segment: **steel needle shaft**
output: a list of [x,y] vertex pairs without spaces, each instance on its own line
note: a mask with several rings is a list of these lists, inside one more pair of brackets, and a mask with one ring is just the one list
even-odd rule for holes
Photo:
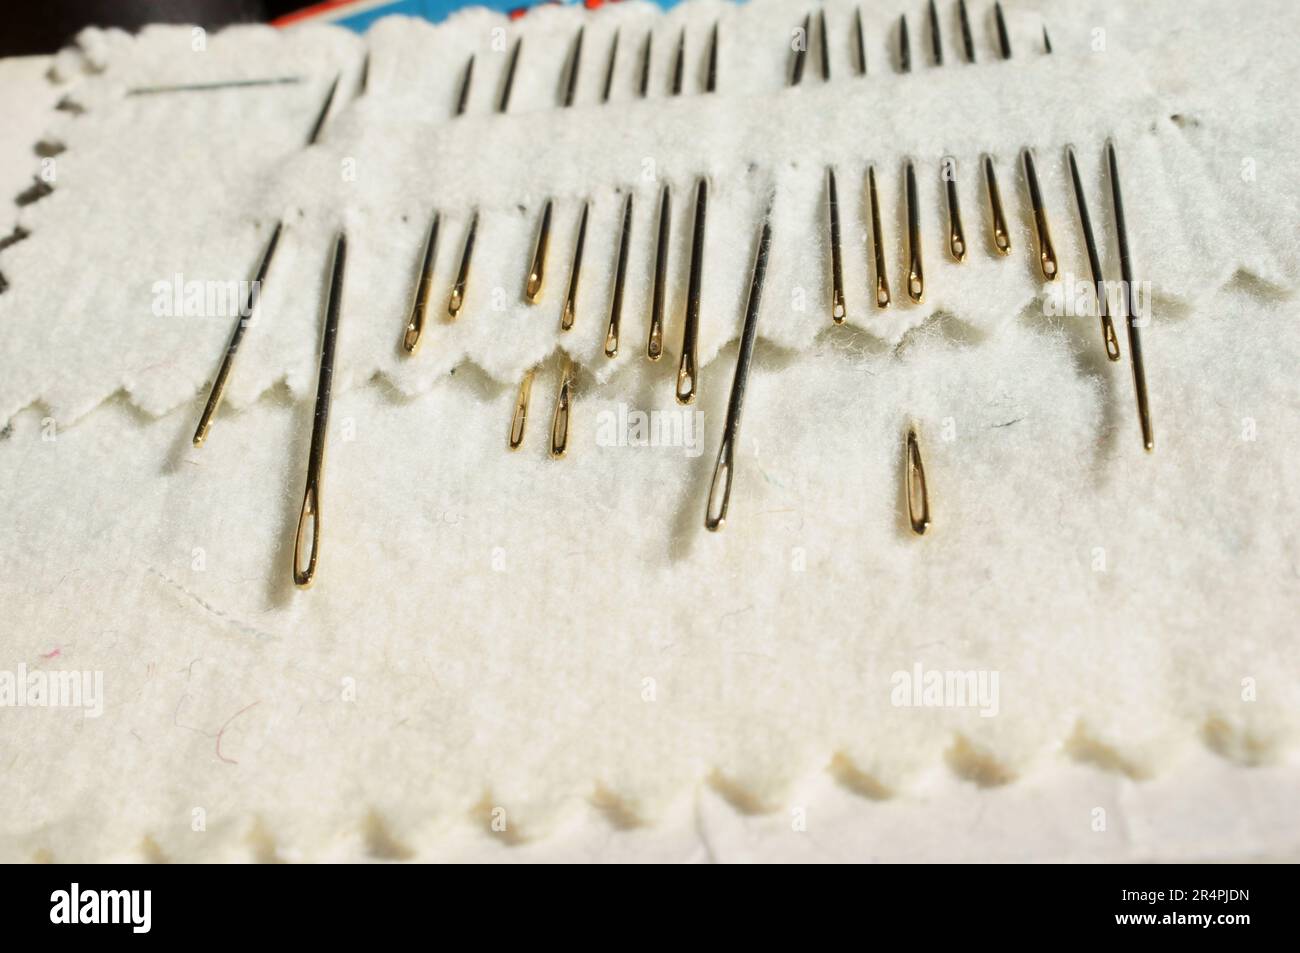
[[1129,349],[1144,448],[1149,452],[1154,450],[1154,432],[1150,412],[1141,345],[1131,260],[1119,180],[1115,144],[1108,141],[1106,146],[1117,237],[1119,258],[1124,295]]
[[1072,147],[1067,146],[1066,154],[1075,194],[1081,229],[1083,234],[1092,277],[1105,348],[1110,361],[1118,361],[1121,355],[1116,333],[1109,310],[1104,276],[1087,205],[1083,186]]
[[410,313],[403,337],[403,347],[409,354],[414,354],[419,348],[429,307],[429,301],[432,291],[437,241],[441,215],[435,213],[425,242],[420,269]]

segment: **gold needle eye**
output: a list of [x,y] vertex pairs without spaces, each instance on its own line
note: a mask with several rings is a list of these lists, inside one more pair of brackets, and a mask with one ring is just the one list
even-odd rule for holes
[[690,404],[695,400],[698,387],[697,370],[697,355],[702,275],[702,258],[704,247],[708,187],[706,179],[701,178],[697,184],[693,229],[691,257],[689,271],[686,308],[681,355],[677,376],[675,393],[677,401],[682,404]]
[[986,155],[983,161],[988,197],[992,219],[992,237],[994,246],[997,252],[1004,256],[1009,254],[1011,250],[1011,242],[1002,206],[992,158]]
[[282,223],[277,222],[259,262],[254,281],[237,319],[193,438],[193,446],[198,447],[203,445],[211,426],[214,416],[222,401],[238,348],[259,303],[264,283],[282,231]]
[[560,458],[564,456],[567,449],[569,430],[572,395],[574,383],[574,367],[571,359],[565,355],[561,371],[560,383],[552,422],[550,454],[553,458]]
[[589,203],[584,201],[576,237],[571,269],[561,319],[561,331],[567,331],[572,329],[576,315],[576,297],[584,249],[589,209]]
[[1038,180],[1032,152],[1026,148],[1022,154],[1024,171],[1031,202],[1039,250],[1039,261],[1043,276],[1049,280],[1055,280],[1058,276],[1058,265]]
[[468,227],[457,276],[450,295],[448,305],[448,316],[453,320],[457,318],[464,304],[467,283],[478,221],[478,210],[473,213]]
[[629,193],[625,202],[620,241],[618,247],[610,315],[604,346],[604,351],[607,357],[612,358],[618,354],[619,336],[624,295],[624,289],[629,253],[633,203],[633,195]]
[[874,173],[874,167],[869,167],[868,174],[869,196],[873,236],[876,292],[876,304],[879,309],[889,308],[891,297],[886,269],[886,258],[884,248],[884,239],[880,213],[877,188]]
[[543,208],[530,267],[525,284],[524,295],[529,304],[537,304],[543,287],[553,203],[549,198]]
[[1109,312],[1105,282],[1081,179],[1073,149],[1067,145],[1066,154],[1077,204],[1081,229],[1083,234],[1093,280],[1095,296],[1108,360],[1116,361],[1120,360],[1120,350],[1114,326]]
[[771,229],[770,224],[771,202],[770,198],[760,232],[744,322],[722,438],[706,504],[705,527],[710,531],[717,531],[724,525],[728,509],[734,468],[734,451],[756,336],[762,291],[770,248]]
[[1148,399],[1138,321],[1134,283],[1114,143],[1108,141],[1106,146],[1122,283],[1124,290],[1123,301],[1125,306],[1128,341],[1144,449],[1150,452],[1154,450],[1154,434]]
[[650,361],[658,361],[662,355],[662,347],[665,303],[667,283],[667,269],[671,216],[671,198],[669,185],[665,183],[661,190],[657,235],[649,330],[647,341],[647,356]]
[[836,181],[833,168],[827,167],[827,189],[831,260],[831,316],[835,324],[842,324],[846,315],[842,267],[840,225]]
[[931,524],[930,507],[924,467],[915,428],[909,428],[906,439],[905,468],[906,493],[909,519],[912,531],[918,535],[924,535]]
[[410,354],[415,355],[420,345],[433,285],[435,256],[440,220],[440,215],[435,212],[425,243],[420,270],[409,316],[403,335],[403,347]]
[[924,279],[920,225],[920,213],[913,162],[908,161],[905,168],[905,175],[908,224],[908,255],[909,259],[908,294],[912,301],[919,304],[923,301],[924,289]]
[[946,190],[949,225],[949,247],[950,253],[955,261],[963,262],[966,252],[966,245],[962,223],[956,182],[957,170],[955,158],[950,156],[943,159],[941,167]]
[[516,450],[520,448],[524,438],[528,406],[536,368],[527,371],[521,381],[515,405],[508,437],[508,446],[510,450]]
[[[318,560],[321,531],[321,493],[337,336],[344,285],[347,246],[345,236],[341,231],[336,240],[326,301],[325,327],[322,339],[318,386],[308,462],[306,485],[295,540],[293,559],[293,580],[298,588],[309,588],[314,581]],[[304,566],[303,549],[307,547],[307,560]]]

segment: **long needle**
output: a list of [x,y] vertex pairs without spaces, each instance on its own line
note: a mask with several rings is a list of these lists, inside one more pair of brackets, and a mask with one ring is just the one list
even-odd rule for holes
[[1008,31],[1003,12],[1000,2],[995,2],[995,17],[1001,55],[1004,60],[1009,60],[1012,56],[1011,46]]
[[823,81],[829,81],[831,77],[827,29],[824,8],[819,11],[819,36],[820,56]]
[[262,288],[282,231],[282,222],[277,222],[259,261],[254,280],[236,322],[193,438],[193,446],[202,446],[207,436],[214,416],[222,401],[238,348],[260,300]]
[[448,317],[454,320],[458,315],[464,304],[467,282],[475,239],[479,213],[475,210],[468,226],[456,279],[449,297],[448,308]]
[[301,76],[285,76],[260,79],[231,80],[197,83],[128,88],[126,96],[137,96],[186,92],[201,92],[228,89],[297,84],[303,81]]
[[328,90],[324,101],[307,139],[308,146],[316,143],[323,129],[339,84],[341,75],[337,73]]
[[985,154],[983,161],[988,198],[990,205],[993,243],[997,252],[1004,256],[1009,254],[1011,249],[1011,242],[1001,201],[992,158]]
[[672,74],[671,95],[676,96],[680,95],[683,87],[684,63],[686,36],[685,27],[681,31],[674,59]]
[[806,60],[811,22],[811,14],[807,14],[804,19],[797,37],[789,84],[791,86],[795,86],[801,83]]
[[421,342],[432,290],[437,241],[440,223],[440,215],[435,212],[424,246],[420,270],[408,320],[403,334],[403,347],[410,354],[416,353]]
[[657,361],[662,357],[664,316],[667,282],[667,270],[671,217],[671,187],[666,183],[662,186],[660,198],[649,329],[647,341],[647,359]]
[[576,90],[576,86],[581,59],[582,48],[585,25],[578,30],[574,45],[564,93],[562,99],[561,105],[566,108],[573,105]]
[[512,91],[515,74],[522,43],[522,36],[516,40],[511,53],[498,106],[498,113],[506,113]]
[[606,73],[603,86],[602,98],[602,102],[608,102],[610,97],[619,42],[619,31],[615,30],[611,44]]
[[[345,236],[341,231],[336,240],[326,303],[325,327],[322,339],[318,384],[304,495],[295,540],[293,559],[293,580],[298,588],[309,588],[314,581],[317,567],[321,534],[321,504],[323,469],[326,447],[337,334],[343,295],[347,245]],[[303,560],[303,550],[308,538],[308,526],[310,534],[306,565]]]
[[913,163],[909,159],[905,169],[905,186],[907,206],[908,230],[908,258],[909,262],[908,281],[908,293],[911,300],[918,304],[923,301],[924,291],[924,278],[920,223],[920,211]]
[[940,23],[934,0],[930,0],[928,9],[934,64],[938,66],[943,64],[943,56]]
[[454,115],[459,116],[465,113],[472,80],[475,62],[475,56],[471,54],[466,65],[456,104]]
[[1149,452],[1154,450],[1154,433],[1150,413],[1139,330],[1134,283],[1118,173],[1116,153],[1113,141],[1107,141],[1107,152],[1122,282],[1123,286],[1129,349],[1144,447]]
[[707,63],[705,93],[712,93],[716,91],[717,85],[718,59],[718,24],[715,20],[712,31]]
[[1023,163],[1031,204],[1039,250],[1039,262],[1043,276],[1049,280],[1055,280],[1058,275],[1058,264],[1051,236],[1046,213],[1038,180],[1032,152],[1026,148],[1023,152]]
[[572,360],[566,355],[563,362],[557,398],[552,421],[550,454],[554,459],[563,457],[567,448],[575,372]]
[[959,0],[959,19],[963,45],[968,63],[975,63],[976,59],[974,44],[965,0]]
[[1105,348],[1110,361],[1118,361],[1121,355],[1116,333],[1109,311],[1104,276],[1088,210],[1083,186],[1072,147],[1066,146],[1066,154],[1076,199],[1081,229],[1083,234],[1092,277]]
[[653,30],[647,30],[643,50],[642,65],[639,86],[639,97],[643,99],[647,97],[652,60]]
[[530,267],[525,283],[524,295],[529,304],[535,304],[539,301],[544,282],[546,261],[551,223],[553,202],[548,198],[543,208]]
[[905,444],[905,472],[906,492],[909,520],[912,531],[918,535],[924,535],[931,523],[930,506],[924,467],[916,431],[914,427],[909,427]]
[[725,524],[729,503],[734,467],[734,452],[757,331],[757,321],[760,309],[762,291],[771,243],[770,204],[768,205],[760,232],[744,322],[722,438],[706,504],[705,527],[710,531],[717,531]]
[[833,323],[842,324],[846,315],[842,266],[839,209],[835,175],[832,167],[827,167],[827,194],[831,257],[831,314]]
[[855,27],[857,58],[858,69],[859,75],[865,76],[868,72],[866,52],[860,7],[855,7]]
[[576,315],[576,297],[585,242],[589,210],[589,202],[584,201],[576,237],[571,269],[561,316],[561,331],[567,331],[572,329]]
[[630,239],[632,222],[633,196],[629,191],[625,202],[620,241],[618,247],[611,304],[610,316],[603,350],[608,358],[617,356],[624,295],[624,288],[630,249]]
[[886,258],[884,248],[884,240],[877,189],[873,167],[869,167],[868,173],[869,195],[873,236],[875,271],[876,275],[876,304],[879,309],[889,308],[891,297],[886,269]]
[[949,224],[949,251],[954,260],[958,262],[963,261],[966,253],[966,244],[962,222],[956,180],[957,174],[955,157],[944,157],[941,165],[942,173],[945,182]]
[[686,309],[683,333],[683,340],[675,390],[676,400],[682,404],[691,404],[695,399],[698,387],[697,372],[697,356],[702,276],[702,259],[704,247],[708,186],[706,179],[700,178],[697,184],[693,228],[691,258],[689,268]]

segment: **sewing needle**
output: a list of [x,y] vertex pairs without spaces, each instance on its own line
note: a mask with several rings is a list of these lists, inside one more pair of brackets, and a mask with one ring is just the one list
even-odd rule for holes
[[[336,240],[326,302],[325,326],[322,341],[318,384],[309,455],[305,490],[295,540],[293,559],[293,580],[298,588],[308,588],[314,582],[318,560],[321,531],[321,502],[323,469],[326,446],[336,343],[343,294],[347,244],[345,234],[340,232]],[[310,526],[310,546],[306,566],[303,565],[302,552],[309,522]]]
[[940,24],[934,0],[929,1],[929,21],[932,43],[932,49],[934,61],[934,65],[939,66],[943,64],[943,57]]
[[884,242],[874,170],[873,165],[868,171],[869,194],[874,248],[874,258],[876,277],[876,303],[879,310],[889,307],[891,299],[886,270],[886,258],[884,248]]
[[974,64],[976,59],[972,33],[965,0],[959,0],[959,18],[963,44],[968,63]]
[[323,129],[335,95],[341,74],[337,73],[328,90],[323,104],[311,129],[307,142],[308,147],[316,143]]
[[723,527],[727,515],[734,468],[734,451],[757,332],[757,321],[760,309],[762,291],[770,248],[771,232],[770,222],[771,204],[770,199],[760,232],[742,332],[721,443],[706,504],[705,529],[715,532]]
[[452,320],[456,319],[464,304],[467,281],[477,228],[479,213],[475,209],[467,229],[461,258],[456,279],[449,297],[448,308],[448,315]]
[[513,450],[518,450],[522,444],[525,432],[528,406],[536,368],[530,368],[525,374],[521,381],[515,404],[508,436],[508,449]]
[[899,56],[900,72],[907,73],[911,72],[910,44],[906,19],[904,15],[900,15],[899,36]]
[[1000,2],[995,2],[995,16],[1001,54],[1004,60],[1009,60],[1012,55],[1010,42],[1007,27]]
[[954,260],[960,262],[964,260],[966,249],[956,182],[956,159],[950,156],[944,158],[941,165],[942,175],[945,182],[949,223],[949,250]]
[[647,358],[652,361],[658,361],[662,354],[662,345],[667,277],[667,265],[669,245],[671,214],[671,200],[670,187],[666,181],[661,190],[658,221],[649,331],[647,341]]
[[603,350],[608,358],[613,358],[618,354],[619,336],[624,295],[624,288],[629,254],[633,203],[633,195],[629,192],[625,202],[620,241],[618,246],[609,322]]
[[672,75],[671,95],[676,96],[680,95],[683,87],[684,61],[686,34],[684,26],[679,37],[679,42],[675,54]]
[[525,285],[524,295],[529,304],[535,304],[539,301],[544,281],[553,203],[552,199],[547,199],[543,209],[536,238],[535,247]]
[[859,75],[866,76],[868,71],[867,66],[867,60],[861,14],[861,7],[855,7],[855,26],[857,57],[859,71]]
[[212,423],[213,418],[221,403],[238,348],[261,299],[261,290],[282,231],[282,222],[277,222],[259,261],[255,276],[228,342],[222,362],[219,368],[193,438],[193,446],[198,447],[203,445]]
[[913,303],[922,303],[924,293],[924,280],[920,226],[920,213],[913,162],[908,159],[905,169],[905,184],[908,224],[908,254],[909,260],[908,293]]
[[1083,233],[1095,294],[1105,347],[1109,360],[1118,361],[1121,355],[1116,333],[1109,311],[1105,282],[1081,179],[1072,147],[1066,146],[1066,154],[1076,199],[1081,229]]
[[573,106],[576,89],[576,85],[581,59],[582,48],[585,25],[578,30],[572,53],[569,70],[561,105],[566,108]]
[[820,55],[823,81],[828,82],[831,78],[827,31],[824,7],[819,12],[819,23]]
[[1149,407],[1139,329],[1131,262],[1118,173],[1116,153],[1113,141],[1108,141],[1106,146],[1111,184],[1112,200],[1118,243],[1118,250],[1123,288],[1129,348],[1144,448],[1149,452],[1154,450],[1154,434]]
[[507,110],[509,101],[512,92],[514,77],[522,43],[522,36],[514,43],[508,64],[503,87],[499,101],[497,111],[504,114]]
[[603,103],[608,102],[611,92],[619,40],[619,32],[616,28],[611,44],[606,73],[603,86],[602,99]]
[[467,62],[464,72],[462,81],[457,99],[454,115],[459,116],[464,114],[467,105],[475,63],[475,57],[472,53]]
[[807,14],[804,19],[797,38],[794,52],[794,56],[789,84],[791,86],[798,86],[801,82],[805,64],[811,24],[811,14]]
[[691,258],[689,268],[686,309],[683,333],[683,341],[675,391],[677,401],[681,404],[691,404],[697,395],[697,355],[702,275],[702,257],[704,248],[708,185],[706,179],[700,178],[697,184],[693,228]]
[[831,316],[835,324],[843,323],[846,313],[843,283],[839,213],[836,181],[833,167],[827,166],[827,194],[831,258]]
[[706,82],[705,93],[712,93],[716,91],[718,62],[718,22],[715,21],[712,31],[706,71]]
[[420,270],[408,320],[403,337],[403,347],[410,354],[415,354],[420,345],[433,284],[435,256],[440,220],[440,215],[435,212],[425,242]]
[[1049,280],[1055,280],[1058,275],[1058,265],[1040,189],[1033,157],[1031,150],[1026,147],[1022,153],[1024,171],[1029,192],[1039,249],[1039,261],[1043,276]]
[[589,202],[584,201],[576,237],[571,269],[561,319],[561,331],[571,330],[576,316],[576,296],[585,241],[589,209]]
[[639,85],[639,97],[643,99],[647,97],[652,58],[652,52],[653,30],[647,30],[645,39],[641,73]]
[[1002,206],[992,158],[986,154],[983,160],[987,191],[992,219],[992,237],[996,251],[1003,256],[1008,255],[1011,249],[1011,243]]

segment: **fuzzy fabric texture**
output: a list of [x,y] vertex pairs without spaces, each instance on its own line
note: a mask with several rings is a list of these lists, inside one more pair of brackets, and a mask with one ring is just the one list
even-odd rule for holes
[[[1137,802],[1190,776],[1227,810],[1252,791],[1238,853],[1294,852],[1299,834],[1284,812],[1300,715],[1300,652],[1292,635],[1300,591],[1300,492],[1291,478],[1300,444],[1293,125],[1286,114],[1296,11],[1225,21],[1223,2],[1044,6],[1055,52],[1043,54],[1039,7],[1008,4],[1015,57],[998,63],[982,15],[977,64],[961,63],[950,26],[944,67],[930,66],[919,4],[911,4],[914,73],[888,67],[895,17],[867,15],[869,76],[852,76],[851,5],[827,1],[833,79],[823,84],[814,51],[802,86],[783,89],[793,18],[786,4],[687,4],[657,18],[644,7],[545,10],[506,30],[525,39],[510,112],[492,114],[494,16],[473,12],[440,27],[388,20],[373,28],[365,94],[360,40],[334,31],[226,30],[195,52],[191,30],[89,35],[60,61],[85,112],[62,115],[55,191],[19,212],[31,236],[3,251],[0,470],[0,602],[6,606],[4,673],[99,673],[98,710],[28,704],[0,708],[0,850],[6,857],[197,859],[440,856],[557,841],[595,823],[639,837],[680,830],[682,799],[695,797],[698,843],[736,824],[711,809],[715,799],[785,830],[820,782],[871,816],[846,843],[883,859],[907,855],[901,838],[872,851],[868,832],[924,802],[937,771],[972,798],[1016,797],[1080,769]],[[1141,451],[1128,360],[1107,362],[1095,317],[1061,314],[1055,296],[1088,274],[1061,149],[1075,143],[1109,277],[1118,278],[1102,143],[1117,140],[1132,246],[1152,312],[1143,337],[1158,449]],[[312,591],[295,591],[288,575],[313,409],[326,248],[341,225],[351,240],[325,478],[321,573]],[[231,320],[153,314],[157,281],[247,279],[275,219],[287,227],[211,438],[197,451],[189,437]],[[760,212],[773,192],[774,242],[726,529],[703,531],[704,498],[719,442]],[[470,208],[482,216],[465,314],[433,325],[415,358],[397,349],[430,213],[444,212],[435,298],[444,300]],[[700,401],[684,410],[671,397],[689,251],[692,183],[710,179]],[[665,182],[675,198],[666,356],[655,365],[642,356],[657,198]],[[1110,803],[1088,783],[1088,797],[1051,796],[1059,823],[1088,829],[1049,857],[1155,859],[1161,836],[1091,836],[1092,810]],[[624,350],[602,355],[621,195],[636,195]],[[919,172],[928,294],[921,306],[906,302],[901,167],[909,156]],[[883,187],[894,307],[879,313],[868,297],[872,240],[861,185],[869,161]],[[849,321],[835,328],[828,317],[825,166],[839,177]],[[1043,287],[1018,148],[1034,146],[1063,276]],[[902,436],[918,429],[934,511],[932,532],[917,539],[904,519]],[[135,85],[269,74],[309,73],[292,87],[155,97],[125,95]],[[575,330],[557,327],[577,207],[589,196],[592,214]],[[995,154],[1014,247],[1006,260],[991,253],[978,159]],[[946,262],[941,157],[956,155],[970,256]],[[579,364],[568,457],[546,455],[559,365],[566,354]],[[543,304],[519,300],[542,201],[557,201]],[[509,455],[504,440],[521,373],[538,368],[523,450]],[[587,24],[577,106],[551,108],[577,24]],[[1233,848],[1203,826],[1159,857],[1232,857]],[[655,26],[652,102],[635,97],[636,41]],[[609,106],[599,104],[606,41],[617,25],[626,48]],[[680,99],[663,92],[681,26],[693,65]],[[481,51],[468,115],[448,119],[468,50]],[[703,51],[715,19],[721,35],[718,93],[701,94]],[[974,673],[973,696],[929,695],[926,674]],[[334,74],[343,73],[322,142],[302,147]]]

